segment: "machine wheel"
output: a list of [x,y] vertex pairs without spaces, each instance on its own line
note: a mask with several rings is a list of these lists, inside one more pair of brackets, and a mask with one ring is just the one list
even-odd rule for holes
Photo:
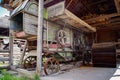
[[59,30],[58,32],[57,39],[58,37],[58,41],[63,47],[65,44],[67,39],[66,34],[64,30]]
[[30,56],[28,57],[24,60],[23,65],[25,69],[32,68],[36,68],[36,65],[37,61],[36,56]]
[[52,74],[58,72],[60,70],[60,66],[58,61],[54,58],[50,58],[45,62],[44,67],[44,71],[46,75]]

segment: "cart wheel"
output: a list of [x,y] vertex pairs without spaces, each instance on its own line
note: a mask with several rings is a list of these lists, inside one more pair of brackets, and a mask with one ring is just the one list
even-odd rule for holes
[[50,58],[45,62],[44,67],[44,71],[46,75],[52,74],[58,72],[60,70],[60,66],[58,61],[54,58]]
[[36,63],[37,61],[36,56],[30,56],[28,57],[24,60],[23,65],[25,69],[32,68],[36,68]]

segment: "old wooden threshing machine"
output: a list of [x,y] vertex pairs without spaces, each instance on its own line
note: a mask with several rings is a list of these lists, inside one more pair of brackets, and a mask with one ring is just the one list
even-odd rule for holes
[[10,17],[11,23],[11,28],[14,32],[15,37],[17,38],[26,39],[28,42],[27,46],[28,46],[26,50],[27,50],[28,54],[25,54],[22,63],[25,69],[26,68],[35,68],[36,66],[36,56],[37,58],[36,51],[36,46],[42,45],[43,47],[43,64],[44,70],[47,75],[59,71],[61,62],[66,62],[76,60],[80,60],[82,59],[81,54],[82,56],[82,51],[86,49],[87,47],[86,37],[85,33],[88,32],[94,32],[95,30],[95,29],[80,19],[65,8],[66,4],[64,3],[67,2],[62,0],[59,2],[52,2],[54,1],[49,2],[45,2],[44,7],[45,5],[44,14],[43,12],[44,17],[43,34],[43,44],[37,44],[37,37],[38,11],[38,3],[34,1],[25,0],[22,4],[17,7],[11,14],[11,19]]

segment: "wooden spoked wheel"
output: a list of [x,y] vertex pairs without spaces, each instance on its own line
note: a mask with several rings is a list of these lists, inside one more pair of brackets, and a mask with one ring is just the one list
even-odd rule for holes
[[25,69],[32,68],[36,68],[37,59],[36,58],[38,57],[34,56],[30,56],[28,57],[24,60],[23,65]]
[[46,75],[52,74],[58,72],[60,70],[60,66],[58,61],[54,58],[49,58],[44,64],[44,71]]

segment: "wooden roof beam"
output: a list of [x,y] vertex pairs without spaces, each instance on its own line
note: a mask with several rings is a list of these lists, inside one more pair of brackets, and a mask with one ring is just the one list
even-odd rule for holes
[[101,15],[97,17],[88,19],[83,21],[87,22],[89,25],[89,23],[93,23],[94,21],[94,24],[97,20],[97,22],[104,19],[108,19],[112,17],[119,16],[120,16],[120,14],[116,13],[112,13],[114,14],[105,15]]
[[114,0],[116,8],[118,13],[120,13],[120,3],[119,5],[120,1],[120,0]]
[[65,12],[67,15],[68,16],[74,20],[78,22],[82,25],[88,28],[88,29],[94,31],[92,32],[96,32],[96,29],[90,25],[88,24],[84,21],[76,16],[66,9],[65,8]]

